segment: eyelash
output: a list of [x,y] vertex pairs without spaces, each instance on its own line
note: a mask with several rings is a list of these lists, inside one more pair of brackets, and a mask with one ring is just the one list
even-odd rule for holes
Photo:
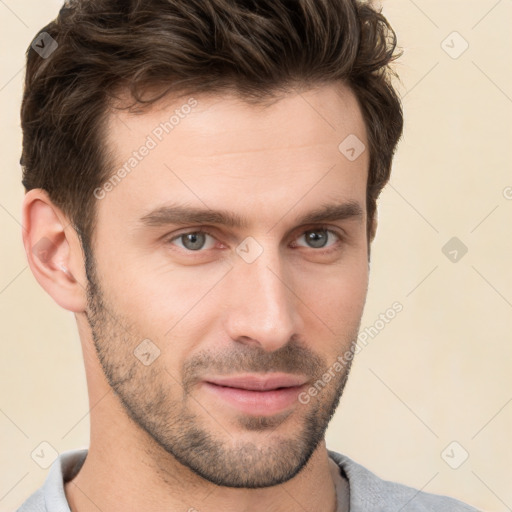
[[[216,240],[216,235],[207,229],[199,228],[198,229],[181,232],[180,234],[175,235],[171,238],[166,240],[166,243],[170,244],[185,235],[190,234],[205,234],[210,236]],[[299,236],[302,236],[308,232],[313,231],[324,231],[335,235],[340,242],[344,240],[344,236],[336,230],[331,229],[331,227],[326,225],[321,225],[317,226],[311,227],[301,232]],[[338,244],[334,243],[330,248],[326,249],[320,248],[318,249],[310,248],[318,254],[328,254],[339,249]],[[185,251],[189,254],[197,253],[198,254],[205,252],[203,249],[196,251],[189,250],[185,248],[179,248],[180,250]]]

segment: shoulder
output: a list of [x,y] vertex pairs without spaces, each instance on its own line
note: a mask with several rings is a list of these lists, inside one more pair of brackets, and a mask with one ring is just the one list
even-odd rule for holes
[[39,488],[18,508],[16,512],[47,512],[44,497],[43,488]]
[[356,512],[395,512],[399,510],[403,512],[444,512],[448,510],[452,512],[481,512],[469,505],[450,497],[427,493],[411,487],[382,479],[367,469],[346,456],[328,449],[329,456],[342,468],[349,482],[350,494],[350,510]]
[[86,449],[79,449],[75,450],[71,450],[61,453],[51,466],[44,484],[25,500],[16,512],[48,512],[48,510],[62,512],[69,512],[69,508],[65,494],[64,483],[74,477],[85,460],[88,450]]

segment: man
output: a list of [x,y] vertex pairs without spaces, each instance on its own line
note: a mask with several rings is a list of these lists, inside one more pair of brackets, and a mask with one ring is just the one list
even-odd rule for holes
[[289,511],[475,511],[458,501],[385,481],[347,457],[327,449],[323,435],[338,404],[350,370],[368,286],[370,246],[376,231],[376,199],[389,178],[392,158],[403,127],[401,106],[390,80],[389,64],[395,59],[396,36],[384,17],[370,5],[352,0],[131,0],[70,0],[55,19],[39,33],[28,52],[26,83],[22,109],[24,185],[27,191],[23,204],[24,244],[34,277],[60,306],[75,313],[83,349],[90,403],[91,436],[89,449],[65,452],[55,461],[44,485],[21,506],[20,511]]

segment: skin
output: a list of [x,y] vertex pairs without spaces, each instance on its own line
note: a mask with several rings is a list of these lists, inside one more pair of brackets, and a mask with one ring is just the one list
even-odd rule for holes
[[[362,114],[352,91],[334,83],[299,93],[291,92],[267,108],[250,105],[231,95],[195,96],[198,105],[118,184],[97,203],[97,220],[88,272],[79,239],[63,212],[39,188],[26,193],[23,205],[24,244],[34,277],[60,306],[75,313],[83,351],[90,404],[91,439],[88,456],[78,475],[64,486],[72,511],[235,511],[297,511],[336,511],[335,483],[348,500],[348,486],[327,454],[324,433],[340,398],[350,367],[349,361],[307,405],[296,400],[283,411],[273,414],[249,414],[227,404],[203,385],[205,377],[278,371],[307,377],[307,390],[356,340],[368,288],[368,243],[366,229],[366,184],[369,161],[368,150],[351,162],[337,148],[352,133],[368,146]],[[166,98],[143,114],[111,113],[105,143],[115,156],[117,169],[145,142],[148,135],[188,99]],[[203,209],[228,210],[248,219],[244,228],[201,224],[145,226],[139,219],[170,200]],[[345,219],[304,225],[295,220],[325,203],[359,203],[362,214]],[[250,264],[236,252],[246,238],[252,236],[263,252]],[[133,354],[142,341],[149,339],[160,355],[147,366]],[[43,237],[52,242],[42,258],[33,248]],[[194,241],[180,235],[197,232],[201,227],[211,233]],[[325,248],[305,235],[311,232],[325,242]]]

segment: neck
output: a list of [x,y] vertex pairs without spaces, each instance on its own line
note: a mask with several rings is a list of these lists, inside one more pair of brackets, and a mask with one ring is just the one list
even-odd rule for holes
[[[227,512],[243,510],[247,512],[271,511],[276,512],[289,512],[299,510],[317,510],[335,512],[337,508],[335,477],[324,441],[317,448],[304,468],[291,480],[273,487],[253,489],[220,487],[203,479],[181,464],[171,455],[158,446],[131,421],[121,425],[104,423],[105,428],[99,428],[91,417],[91,443],[85,462],[75,478],[65,484],[66,497],[73,512],[126,512],[142,510],[149,512],[166,511],[213,512],[220,510]],[[108,410],[112,418],[112,394],[108,394],[95,409],[96,419],[99,408]]]
[[[289,481],[272,487],[253,489],[221,487],[205,480],[180,463],[160,446],[128,417],[117,397],[111,389],[100,371],[90,371],[88,374],[91,434],[89,451],[81,469],[73,479],[65,484],[66,496],[72,512],[127,512],[136,511],[155,512],[163,510],[170,512],[216,512],[220,510],[231,512],[243,510],[247,512],[288,512],[300,510],[317,510],[332,512],[337,511],[336,483],[341,502],[348,503],[348,485],[329,458],[324,439],[320,443],[303,469]],[[86,351],[83,356],[90,359],[93,355]],[[345,504],[342,509],[349,510]]]

